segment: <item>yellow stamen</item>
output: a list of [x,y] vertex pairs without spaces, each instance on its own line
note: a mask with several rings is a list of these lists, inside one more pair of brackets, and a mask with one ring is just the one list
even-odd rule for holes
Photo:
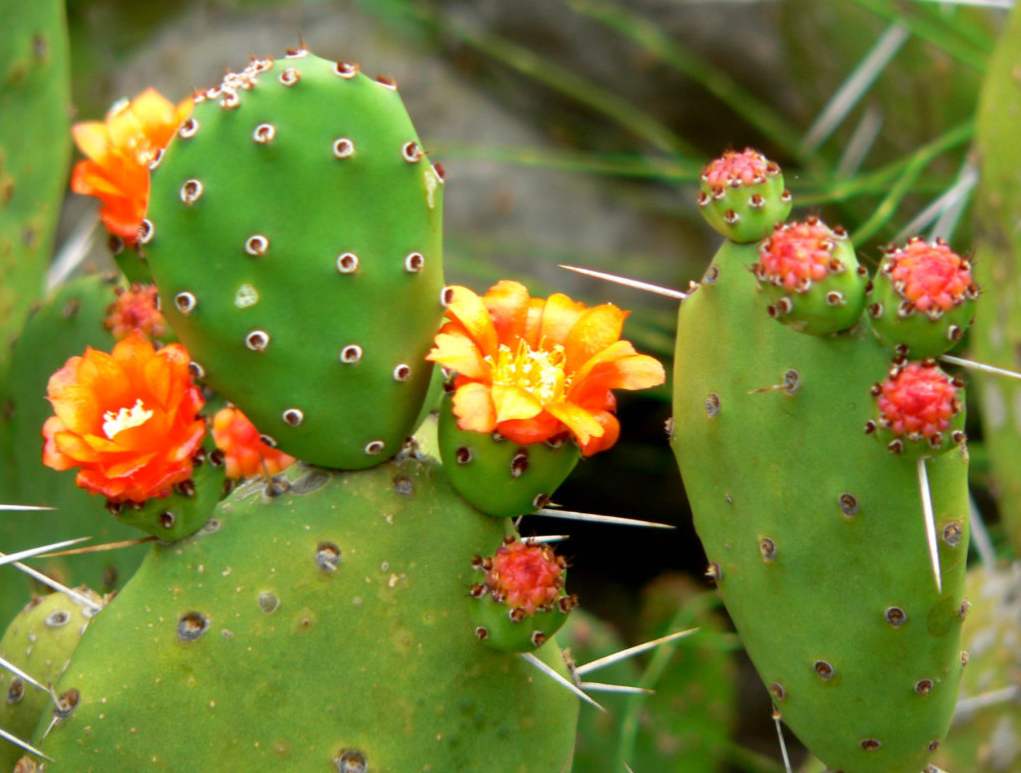
[[496,358],[486,356],[486,361],[492,366],[493,385],[517,387],[531,396],[543,406],[563,400],[572,380],[565,371],[566,357],[564,346],[557,344],[550,351],[541,347],[534,351],[525,340],[519,340],[516,353],[512,351],[508,345],[500,344]]
[[104,413],[103,431],[107,438],[111,440],[122,431],[144,425],[153,415],[153,411],[145,408],[142,399],[138,398],[132,408],[123,407],[118,412],[108,411]]

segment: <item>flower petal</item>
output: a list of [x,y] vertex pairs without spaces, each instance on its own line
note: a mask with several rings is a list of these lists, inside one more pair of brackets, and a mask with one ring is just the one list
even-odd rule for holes
[[101,162],[106,156],[109,150],[109,139],[106,126],[103,122],[95,121],[75,123],[72,127],[72,137],[76,146],[85,156],[94,161]]
[[565,344],[569,333],[571,329],[585,311],[584,304],[574,301],[566,295],[559,293],[555,293],[548,298],[544,307],[541,321],[540,338],[547,349],[556,344]]
[[495,410],[488,386],[477,382],[469,382],[458,388],[454,394],[452,401],[453,412],[457,419],[458,427],[465,431],[492,432],[496,424],[496,417]]
[[501,280],[487,291],[482,300],[490,314],[500,343],[513,347],[524,333],[531,299],[527,290],[521,283],[506,280]]
[[485,305],[480,297],[468,288],[460,286],[450,286],[451,297],[446,314],[462,324],[478,347],[484,355],[492,355],[496,352],[498,344],[496,329]]
[[578,319],[571,329],[565,345],[568,371],[576,370],[586,363],[589,359],[619,340],[628,313],[611,304],[604,304],[586,310]]
[[496,411],[496,423],[507,421],[532,419],[543,411],[541,404],[530,395],[517,387],[494,384],[491,389],[491,399]]
[[496,430],[510,441],[522,445],[526,445],[545,441],[557,435],[564,434],[566,429],[560,421],[544,410],[536,417],[525,420],[513,420],[497,424]]
[[601,411],[592,415],[602,426],[604,431],[601,436],[590,438],[588,442],[581,445],[581,452],[584,457],[589,457],[597,453],[607,450],[617,443],[620,432],[620,424],[616,417],[608,411]]
[[603,425],[590,412],[571,402],[563,402],[551,406],[547,406],[546,410],[562,422],[572,433],[582,447],[594,437],[601,437],[604,433]]
[[448,368],[462,375],[474,378],[485,378],[488,374],[488,367],[484,361],[483,357],[474,341],[461,334],[441,333],[435,336],[435,346],[429,353],[426,359]]

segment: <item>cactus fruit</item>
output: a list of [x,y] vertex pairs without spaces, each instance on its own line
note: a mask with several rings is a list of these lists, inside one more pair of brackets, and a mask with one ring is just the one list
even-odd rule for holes
[[438,436],[441,455],[452,484],[463,497],[479,510],[493,516],[518,516],[545,506],[553,493],[572,471],[579,460],[578,447],[568,438],[554,438],[544,442],[520,445],[501,436],[460,429],[448,400],[444,400],[439,419]]
[[431,368],[424,360],[441,315],[442,263],[441,243],[442,171],[429,163],[391,79],[365,77],[355,65],[329,62],[297,49],[281,60],[254,60],[243,72],[228,74],[221,85],[198,95],[193,113],[154,165],[150,203],[139,241],[160,291],[167,319],[201,367],[209,384],[238,407],[281,449],[311,463],[348,470],[369,467],[396,453],[412,429],[430,381]]
[[[93,603],[88,607],[78,599],[60,592],[34,597],[10,623],[0,642],[0,657],[34,679],[39,685],[33,685],[11,672],[0,670],[0,708],[0,727],[21,738],[29,738],[49,705],[52,698],[45,688],[56,682],[65,669],[85,630],[103,603],[103,599],[83,586],[75,591]],[[3,743],[0,747],[0,767],[8,771],[22,754],[16,746]]]
[[[1021,145],[1017,141],[1017,128],[1021,115],[1021,93],[1018,89],[1017,65],[1021,58],[1021,11],[1015,9],[1005,27],[990,62],[978,109],[976,151],[981,165],[978,198],[974,210],[976,217],[975,273],[984,290],[983,302],[977,305],[975,327],[970,338],[973,359],[1015,369],[1021,368],[1021,304],[1017,303],[1021,279],[1021,237],[1016,226],[1021,207],[1021,187],[1015,170],[1021,167]],[[1021,552],[1021,475],[1017,475],[1021,458],[1021,382],[977,374],[977,388],[981,400],[983,436],[992,462],[992,483],[1015,553]]]
[[757,242],[768,234],[776,223],[783,222],[790,213],[792,202],[791,194],[786,190],[779,165],[766,159],[761,153],[749,148],[741,152],[729,151],[713,161],[702,171],[698,203],[707,222],[722,235],[732,241],[740,243]]
[[[540,675],[519,656],[495,651],[475,639],[471,617],[472,556],[498,549],[510,524],[476,512],[457,497],[437,464],[409,452],[370,470],[337,474],[295,463],[277,478],[286,485],[270,490],[258,479],[239,486],[218,508],[208,529],[169,547],[156,546],[128,585],[94,622],[57,687],[58,692],[78,690],[77,708],[47,733],[48,718],[37,727],[36,744],[57,761],[47,769],[76,771],[127,770],[157,765],[178,770],[220,769],[227,758],[238,769],[434,770],[569,771],[579,702],[563,687]],[[535,654],[564,675],[568,670],[552,640]],[[167,717],[172,717],[180,742],[165,743]]]
[[899,347],[914,359],[939,356],[956,345],[972,323],[979,290],[972,278],[970,263],[953,252],[945,242],[938,241],[931,244],[915,237],[903,247],[891,249],[882,260],[869,292],[869,314],[873,329],[882,341],[891,347]]
[[[53,511],[10,514],[0,520],[0,541],[6,548],[53,542],[67,537],[70,529],[75,536],[88,535],[101,542],[137,537],[137,532],[116,522],[105,509],[102,498],[91,496],[75,485],[74,476],[44,467],[40,460],[43,444],[40,428],[53,410],[45,398],[48,378],[72,356],[79,354],[88,346],[108,350],[115,343],[103,324],[109,306],[115,300],[114,285],[108,276],[89,276],[67,283],[29,318],[15,345],[6,384],[3,436],[12,438],[18,486],[10,501],[55,507]],[[36,567],[69,585],[82,584],[105,591],[114,589],[127,579],[141,560],[141,551],[122,550],[75,557],[46,559],[35,563]],[[9,620],[29,599],[32,587],[27,579],[11,576],[0,582],[0,620]]]
[[961,672],[960,629],[968,527],[966,447],[926,460],[942,569],[942,593],[936,591],[927,561],[916,462],[891,456],[861,430],[875,411],[869,388],[890,369],[892,354],[860,323],[839,336],[807,336],[764,318],[754,279],[745,269],[758,257],[755,246],[727,242],[719,249],[699,289],[680,305],[675,361],[673,446],[693,509],[695,525],[711,562],[709,568],[750,656],[784,719],[801,740],[829,766],[846,770],[917,773],[948,731]]
[[931,360],[896,364],[882,382],[873,386],[878,412],[877,419],[866,422],[866,433],[875,435],[890,452],[912,459],[935,456],[965,442],[964,419],[963,381],[948,376]]
[[950,771],[977,770],[999,773],[1018,770],[1021,764],[1021,715],[1018,711],[1018,675],[1021,670],[1021,653],[1017,645],[1021,620],[1021,564],[1016,563],[1000,568],[976,567],[968,573],[967,594],[970,604],[964,630],[964,645],[970,660],[961,682],[961,698],[950,735],[937,757],[939,766]]
[[27,4],[12,0],[0,1],[0,17],[5,18],[4,44],[0,51],[0,180],[0,361],[6,361],[8,343],[20,326],[30,304],[42,293],[44,272],[49,261],[70,151],[69,133],[70,72],[64,3],[59,0],[41,0]]
[[831,229],[814,217],[803,222],[783,224],[761,243],[758,260],[752,269],[770,303],[767,308],[769,315],[799,331],[816,335],[834,333],[852,326],[860,316],[864,305],[867,270],[859,265],[845,230]]
[[470,595],[478,601],[474,606],[475,635],[489,646],[504,652],[521,652],[539,649],[561,627],[578,600],[565,592],[566,562],[547,545],[526,544],[516,537],[507,537],[493,556],[476,557],[472,565],[485,575],[483,581],[472,585]]

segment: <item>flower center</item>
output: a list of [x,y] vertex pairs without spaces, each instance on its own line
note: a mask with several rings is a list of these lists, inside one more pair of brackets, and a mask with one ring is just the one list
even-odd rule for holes
[[143,425],[154,415],[152,410],[145,409],[142,401],[139,397],[131,408],[123,407],[116,412],[108,411],[103,414],[103,431],[107,438],[112,440],[122,431]]
[[571,380],[565,371],[566,357],[564,346],[557,344],[550,350],[543,349],[541,344],[539,350],[533,350],[525,340],[519,340],[516,352],[504,343],[500,345],[495,360],[491,357],[486,358],[493,370],[493,385],[518,387],[544,405],[561,401],[570,385]]
[[903,297],[923,312],[935,307],[945,311],[961,303],[973,283],[969,265],[944,243],[929,244],[920,239],[911,241],[905,247],[894,254],[891,276]]

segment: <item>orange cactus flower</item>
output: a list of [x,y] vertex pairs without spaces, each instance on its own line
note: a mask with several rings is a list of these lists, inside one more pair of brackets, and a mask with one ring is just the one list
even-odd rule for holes
[[77,163],[72,171],[71,188],[75,193],[94,196],[101,200],[100,217],[108,231],[128,244],[134,243],[146,211],[149,195],[149,165],[166,146],[180,125],[191,113],[194,101],[189,97],[175,106],[151,87],[131,100],[121,100],[110,109],[105,120],[76,123],[71,130],[77,147],[87,158]]
[[126,289],[120,287],[116,289],[117,298],[107,309],[104,325],[118,341],[124,338],[137,329],[150,338],[159,338],[165,334],[167,328],[165,320],[159,308],[157,286],[150,284],[135,284]]
[[249,419],[236,407],[226,407],[216,413],[213,420],[212,433],[215,444],[225,454],[226,474],[228,478],[235,479],[256,475],[261,473],[272,476],[291,465],[295,459],[263,442],[259,432]]
[[55,414],[45,421],[42,432],[44,439],[43,464],[59,471],[78,467],[77,485],[91,492],[104,495],[112,502],[140,502],[169,494],[173,485],[189,478],[193,468],[192,456],[199,450],[206,428],[203,419],[197,415],[205,401],[189,374],[189,354],[179,343],[156,350],[143,333],[136,331],[116,344],[111,354],[87,347],[83,356],[72,357],[49,380],[47,393]]
[[465,287],[453,286],[445,292],[447,322],[443,325],[427,358],[457,373],[452,407],[461,430],[496,432],[520,444],[537,443],[570,432],[586,457],[611,447],[620,435],[612,389],[638,390],[662,384],[666,378],[662,365],[650,356],[638,354],[630,342],[619,339],[628,313],[609,303],[590,308],[559,293],[545,299],[531,298],[523,285],[505,280],[496,284],[481,297]]

